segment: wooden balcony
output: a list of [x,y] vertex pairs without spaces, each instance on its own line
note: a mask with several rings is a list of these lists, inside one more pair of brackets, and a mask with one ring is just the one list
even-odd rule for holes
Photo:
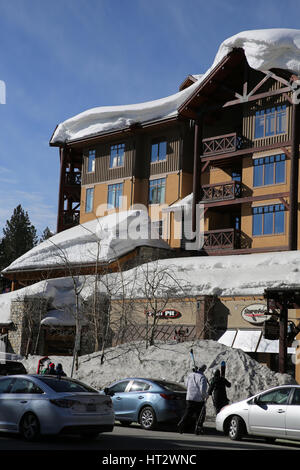
[[203,185],[201,189],[201,202],[206,202],[204,203],[223,201],[228,200],[232,200],[241,197],[242,191],[242,183],[237,181],[232,181],[227,183],[222,183],[207,185]]
[[209,251],[217,250],[235,249],[240,247],[240,231],[233,228],[228,229],[223,229],[204,232],[204,242],[203,249]]
[[203,156],[216,155],[226,153],[234,152],[243,148],[244,139],[236,133],[228,134],[202,139],[203,149]]

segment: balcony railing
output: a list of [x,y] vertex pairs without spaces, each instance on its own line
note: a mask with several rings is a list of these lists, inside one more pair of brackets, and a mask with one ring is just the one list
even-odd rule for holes
[[242,191],[242,186],[241,182],[235,181],[230,181],[232,182],[207,185],[203,185],[202,187],[201,202],[214,202],[218,201],[231,200],[241,197]]
[[203,248],[206,250],[213,250],[234,249],[239,248],[240,235],[240,231],[231,227],[230,229],[226,229],[216,230],[204,232],[204,243]]
[[208,156],[206,155],[219,154],[233,152],[242,148],[244,143],[244,139],[236,133],[229,134],[208,138],[202,139],[203,149],[203,155]]

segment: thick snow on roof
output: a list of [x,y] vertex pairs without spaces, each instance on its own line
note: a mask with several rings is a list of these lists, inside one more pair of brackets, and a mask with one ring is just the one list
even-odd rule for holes
[[173,95],[153,101],[131,105],[96,107],[81,113],[59,124],[53,134],[50,143],[54,144],[88,137],[101,133],[125,128],[137,122],[144,123],[176,116],[179,108],[220,61],[235,48],[242,48],[250,66],[255,69],[265,71],[275,68],[280,68],[300,73],[300,30],[290,29],[266,29],[241,32],[227,39],[221,44],[211,67],[202,75],[193,75],[198,80],[189,87]]
[[32,249],[20,257],[4,270],[3,273],[7,273],[22,270],[30,270],[57,267],[65,267],[73,265],[84,265],[97,262],[110,262],[131,251],[140,246],[150,246],[156,248],[170,249],[169,245],[159,238],[158,232],[150,224],[150,220],[147,213],[139,210],[132,210],[111,214],[71,228],[57,234]]
[[[161,271],[166,273],[157,289],[157,296],[163,296],[167,292],[175,296],[213,295],[218,296],[252,296],[263,295],[266,288],[300,287],[300,251],[242,255],[174,258],[155,261],[127,271],[125,277],[117,273],[105,276],[105,280],[98,282],[98,287],[101,292],[107,292],[108,284],[112,296],[118,297],[122,295],[139,298],[145,296],[145,285],[152,275],[156,279]],[[66,312],[66,323],[70,318],[70,312],[74,311],[75,299],[73,281],[70,277],[43,281],[15,292],[0,295],[0,323],[10,323],[10,302],[26,295],[40,295],[51,300],[52,308],[58,310]],[[94,277],[80,277],[79,282],[83,286],[81,294],[85,299],[93,294],[94,287]]]

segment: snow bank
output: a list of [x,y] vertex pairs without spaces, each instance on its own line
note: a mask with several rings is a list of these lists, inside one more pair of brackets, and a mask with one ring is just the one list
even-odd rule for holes
[[[115,380],[128,377],[156,378],[179,382],[185,384],[187,376],[193,366],[190,356],[190,349],[193,348],[196,364],[203,363],[207,365],[206,377],[210,380],[216,368],[220,367],[221,361],[226,361],[226,376],[232,385],[228,392],[228,398],[233,402],[246,398],[261,391],[281,384],[296,383],[290,375],[276,373],[251,358],[241,350],[233,349],[211,340],[199,340],[195,342],[187,342],[178,344],[172,343],[159,343],[146,349],[145,344],[141,342],[130,343],[105,350],[105,362],[101,366],[101,352],[79,357],[79,367],[74,377],[100,390]],[[64,369],[67,374],[71,374],[72,358],[68,357],[51,357],[55,364],[59,362],[63,364]],[[32,356],[23,362],[28,371],[35,373],[39,357]],[[211,399],[208,399],[208,416],[213,416],[214,412]]]
[[132,105],[98,107],[88,110],[73,117],[58,125],[52,136],[50,143],[55,144],[87,137],[103,132],[126,128],[135,123],[143,123],[172,117],[178,114],[177,110],[194,91],[220,61],[235,48],[242,48],[249,64],[252,68],[262,71],[266,71],[275,68],[287,69],[297,74],[300,73],[300,30],[290,29],[266,29],[241,32],[227,39],[221,44],[211,67],[203,75],[194,75],[197,80],[193,85],[173,95],[153,101]]
[[[148,246],[170,250],[169,245],[159,238],[158,232],[155,234],[155,228],[151,225],[149,217],[146,212],[138,210],[132,210],[111,214],[71,228],[61,232],[53,236],[27,252],[12,263],[7,268],[3,270],[3,274],[20,270],[27,270],[48,268],[60,266],[65,267],[72,265],[72,264],[81,265],[98,262],[110,262],[131,251],[140,246]],[[139,232],[136,230],[139,225]]]

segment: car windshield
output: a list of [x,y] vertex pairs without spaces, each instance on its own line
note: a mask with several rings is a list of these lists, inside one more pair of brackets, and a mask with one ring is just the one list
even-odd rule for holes
[[176,383],[164,381],[160,381],[156,380],[154,382],[168,390],[175,392],[177,391],[180,392],[186,392],[186,388],[183,385]]
[[87,393],[85,392],[94,393],[98,393],[98,391],[81,382],[74,380],[62,378],[58,379],[59,378],[43,377],[39,378],[39,380],[46,384],[49,387],[56,392],[66,392]]

